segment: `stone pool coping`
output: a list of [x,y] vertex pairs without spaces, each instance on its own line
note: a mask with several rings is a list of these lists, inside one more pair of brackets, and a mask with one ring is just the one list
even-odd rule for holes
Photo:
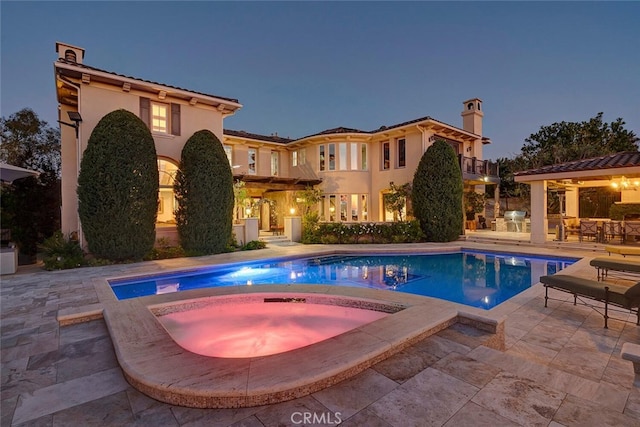
[[[95,317],[102,313],[110,332],[118,360],[128,381],[140,391],[158,400],[177,405],[204,408],[231,408],[269,404],[304,396],[335,384],[356,374],[421,340],[457,323],[464,323],[493,334],[484,345],[504,350],[504,318],[516,307],[539,293],[538,286],[532,287],[506,302],[488,311],[433,298],[382,290],[321,285],[268,285],[203,289],[118,301],[109,285],[107,276],[93,282],[102,307],[93,305],[86,314],[79,310],[62,314],[61,323],[79,322],[85,314]],[[404,310],[314,345],[277,355],[246,359],[213,358],[197,355],[181,348],[174,342],[150,310],[151,306],[184,300],[254,292],[311,293],[368,299],[406,306]],[[399,250],[386,247],[305,248],[297,253],[267,258],[282,260],[304,256],[315,256],[357,253],[388,254],[451,253],[463,250],[479,250],[473,245],[422,247],[405,246]],[[161,268],[153,273],[148,270],[117,276],[121,278],[197,269],[212,265],[265,260],[256,250],[256,254],[224,254],[212,261],[211,257],[180,260],[173,268]],[[496,248],[494,252],[548,256],[548,251],[519,247],[508,250]]]
[[[104,317],[112,338],[118,360],[129,383],[140,391],[158,400],[175,405],[203,408],[234,408],[270,404],[308,395],[351,377],[411,345],[458,322],[465,323],[494,334],[485,345],[498,349],[504,348],[504,319],[491,317],[482,311],[431,298],[380,290],[314,285],[261,285],[259,289],[248,287],[213,288],[125,300],[104,305]],[[150,309],[162,304],[222,295],[238,295],[256,292],[282,294],[287,297],[317,294],[368,300],[404,306],[403,310],[316,344],[276,355],[252,358],[231,359],[200,356],[184,349],[174,342]]]

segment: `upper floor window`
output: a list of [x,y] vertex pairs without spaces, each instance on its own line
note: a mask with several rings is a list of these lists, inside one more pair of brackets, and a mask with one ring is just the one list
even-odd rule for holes
[[306,148],[301,148],[299,151],[299,165],[304,165],[306,162]]
[[169,111],[168,105],[154,102],[151,102],[151,130],[154,132],[164,133],[168,133]]
[[335,170],[336,168],[336,155],[335,144],[328,144],[329,158],[329,170]]
[[252,175],[256,175],[257,171],[257,150],[254,148],[249,148],[248,151],[248,173]]
[[228,145],[224,145],[224,147],[225,153],[228,159],[230,167],[233,167],[232,156],[232,147]]
[[324,171],[325,169],[325,147],[324,145],[320,145],[319,148],[319,169],[320,171]]
[[386,170],[390,169],[390,146],[389,142],[385,142],[383,143],[382,144],[382,170]]
[[403,168],[401,167],[406,167],[406,141],[403,137],[403,139],[399,139],[398,138],[397,143],[398,167]]
[[279,153],[276,151],[272,151],[271,154],[271,175],[274,176],[278,176],[279,174]]
[[358,144],[356,143],[351,143],[350,148],[350,166],[351,170],[358,170]]
[[339,162],[338,167],[339,165],[339,170],[347,170],[347,144],[345,143],[339,143]]
[[139,117],[152,132],[159,133],[169,134],[177,136],[181,135],[181,108],[180,104],[174,103],[161,103],[149,100],[151,98],[141,97],[139,99],[140,113]]
[[367,144],[363,143],[361,146],[361,170],[367,170]]
[[292,154],[292,166],[294,167],[298,165],[298,151],[293,151]]

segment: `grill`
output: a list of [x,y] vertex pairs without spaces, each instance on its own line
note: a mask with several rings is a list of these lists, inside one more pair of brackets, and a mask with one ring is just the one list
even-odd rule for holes
[[508,232],[523,232],[525,229],[525,221],[526,211],[505,211],[504,217]]

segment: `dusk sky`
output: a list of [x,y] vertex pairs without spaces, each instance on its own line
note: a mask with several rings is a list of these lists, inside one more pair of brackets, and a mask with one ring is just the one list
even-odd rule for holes
[[526,138],[542,126],[561,121],[584,121],[603,111],[607,123],[621,116],[629,129],[640,135],[640,2],[348,2],[1,2],[1,115],[5,117],[27,106],[56,127],[57,113],[52,62],[56,61],[55,42],[60,41],[85,48],[84,63],[102,69],[210,94],[238,99],[243,108],[224,122],[224,128],[296,138],[341,126],[369,130],[427,116],[461,128],[462,101],[475,97],[483,99],[484,133],[494,142],[485,148],[485,158],[512,157],[519,152]]

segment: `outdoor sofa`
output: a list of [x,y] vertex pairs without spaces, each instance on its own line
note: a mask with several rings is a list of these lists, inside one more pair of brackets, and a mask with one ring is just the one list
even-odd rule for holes
[[551,288],[570,293],[574,296],[574,306],[577,302],[577,298],[582,297],[602,302],[604,303],[604,328],[608,328],[608,316],[609,305],[615,306],[627,309],[636,314],[637,320],[635,324],[640,325],[640,282],[634,284],[630,286],[599,281],[573,276],[562,274],[547,276],[541,276],[540,281],[545,285],[545,307],[547,307],[548,295],[548,289]]

